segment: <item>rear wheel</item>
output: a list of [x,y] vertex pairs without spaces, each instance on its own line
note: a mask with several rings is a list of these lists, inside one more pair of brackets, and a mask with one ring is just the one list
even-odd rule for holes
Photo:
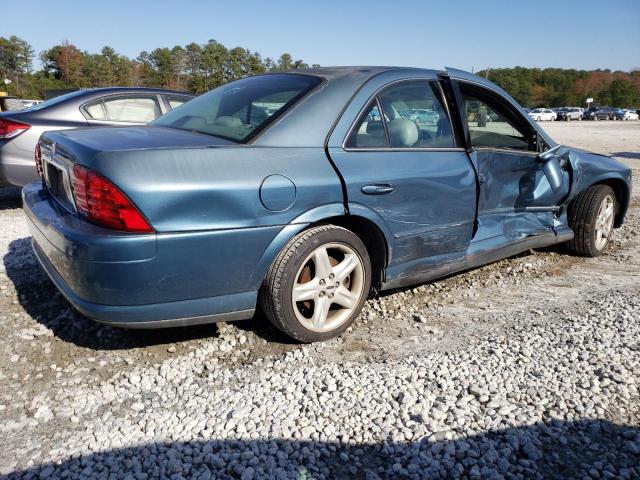
[[337,336],[349,327],[358,316],[369,294],[371,283],[371,268],[369,256],[361,239],[347,229],[331,225],[324,225],[305,231],[293,238],[281,252],[272,265],[261,290],[261,305],[269,320],[282,332],[299,341],[306,343],[325,340]]
[[575,253],[582,256],[593,257],[601,255],[609,243],[611,238],[617,208],[615,195],[611,187],[604,185],[596,185],[590,187],[575,198],[571,203],[568,210],[569,225],[574,230],[574,238],[569,244],[570,249]]

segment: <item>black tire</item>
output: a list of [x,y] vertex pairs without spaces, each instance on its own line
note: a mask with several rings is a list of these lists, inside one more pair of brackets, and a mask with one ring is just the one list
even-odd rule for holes
[[[290,337],[300,342],[308,343],[326,340],[339,335],[345,331],[359,315],[369,295],[371,286],[371,262],[365,246],[358,236],[344,228],[333,225],[321,225],[302,232],[296,236],[284,247],[271,266],[261,288],[260,295],[260,304],[267,317],[275,327]],[[295,306],[292,297],[292,291],[296,278],[297,273],[311,253],[323,245],[337,243],[345,245],[355,251],[362,262],[364,273],[364,279],[361,297],[349,317],[334,329],[329,331],[319,332],[308,329],[299,321],[294,310]]]
[[587,257],[595,257],[601,255],[610,242],[612,228],[605,244],[601,248],[597,248],[596,243],[596,221],[599,209],[602,203],[607,196],[612,196],[614,204],[614,215],[617,211],[617,200],[614,192],[611,187],[604,185],[596,185],[590,187],[578,195],[570,204],[567,212],[569,224],[574,233],[574,238],[568,243],[568,247],[574,254]]

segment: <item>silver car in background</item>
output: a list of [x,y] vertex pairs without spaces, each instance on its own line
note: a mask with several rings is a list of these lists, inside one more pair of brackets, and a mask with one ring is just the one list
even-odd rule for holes
[[22,110],[0,113],[0,186],[5,185],[23,186],[39,179],[35,166],[34,153],[35,147],[40,136],[45,131],[97,126],[146,124],[193,98],[193,94],[162,89],[111,87],[82,90],[66,94]]
[[564,107],[556,110],[557,115],[556,120],[561,121],[569,121],[574,120],[581,121],[583,116],[583,110],[578,107]]

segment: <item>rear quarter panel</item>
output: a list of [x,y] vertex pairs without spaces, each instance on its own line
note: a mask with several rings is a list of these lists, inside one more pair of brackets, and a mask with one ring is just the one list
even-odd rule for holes
[[[233,147],[219,147],[153,150],[138,150],[127,152],[105,152],[97,154],[88,165],[116,183],[135,203],[159,233],[262,227],[288,224],[307,211],[323,205],[342,201],[342,192],[339,180],[322,148]],[[276,200],[269,210],[262,199],[268,195]],[[264,181],[275,174],[277,181]]]

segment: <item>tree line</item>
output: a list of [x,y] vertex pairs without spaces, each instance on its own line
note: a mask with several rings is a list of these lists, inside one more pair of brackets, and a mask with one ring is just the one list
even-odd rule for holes
[[[192,43],[184,46],[162,47],[149,52],[143,51],[134,59],[130,59],[106,45],[99,53],[84,52],[71,43],[65,42],[39,53],[42,69],[34,71],[35,52],[28,42],[15,36],[0,38],[0,81],[7,77],[12,82],[6,86],[9,94],[25,98],[43,98],[45,90],[114,86],[138,86],[159,87],[190,91],[198,95],[227,82],[246,76],[265,72],[308,67],[303,60],[294,60],[289,53],[284,53],[277,59],[263,58],[260,53],[240,47],[228,48],[213,39],[204,44]],[[517,67],[513,68],[489,69],[477,72],[503,87],[525,107],[585,106],[586,98],[594,98],[594,104],[624,107],[640,107],[640,71],[581,70],[552,68],[543,69]]]
[[633,107],[640,108],[640,69],[629,72],[605,70],[584,70],[549,68],[544,69],[516,67],[514,68],[488,69],[478,72],[478,75],[484,76],[500,86],[508,92],[523,106],[534,107],[586,106],[586,98],[593,98],[593,105],[611,106],[627,108]]
[[116,86],[135,86],[158,87],[190,91],[197,94],[205,92],[227,82],[250,75],[272,71],[302,68],[310,66],[302,60],[296,60],[288,53],[283,53],[278,59],[263,58],[260,53],[240,47],[228,48],[213,39],[204,44],[191,43],[185,46],[163,47],[149,52],[143,51],[133,60],[106,46],[98,53],[83,51],[67,41],[41,52],[39,56],[42,66],[41,70],[33,71],[35,56],[34,50],[28,42],[15,36],[0,39],[0,81],[7,77],[12,82],[5,86],[9,94],[25,98],[43,98],[45,90]]

